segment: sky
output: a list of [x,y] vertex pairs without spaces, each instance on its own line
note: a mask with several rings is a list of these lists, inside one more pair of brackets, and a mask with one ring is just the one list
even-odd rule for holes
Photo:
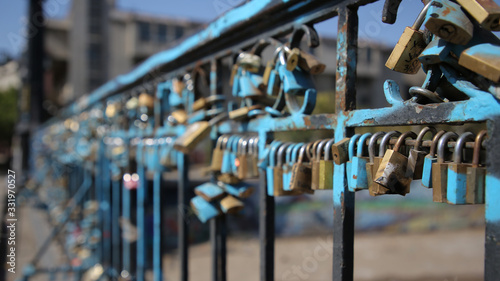
[[[186,0],[182,1],[162,0],[116,0],[118,8],[123,10],[155,15],[191,19],[206,22],[210,22],[231,8],[240,4],[244,0]],[[389,46],[394,46],[397,42],[405,27],[412,25],[423,5],[419,0],[404,0],[399,9],[397,22],[393,25],[381,23],[381,14],[384,1],[382,0],[372,4],[361,7],[359,11],[359,37],[366,40],[383,42]],[[0,0],[0,53],[6,52],[11,55],[17,57],[25,45],[25,28],[28,0]],[[70,10],[71,0],[46,0],[45,8],[47,17],[52,18],[64,18]],[[314,25],[321,36],[335,36],[337,32],[336,18]],[[494,1],[500,4],[500,0]]]

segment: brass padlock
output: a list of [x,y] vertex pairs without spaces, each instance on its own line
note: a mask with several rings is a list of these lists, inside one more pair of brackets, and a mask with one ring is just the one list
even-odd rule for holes
[[287,48],[284,49],[287,51],[287,55],[286,68],[288,71],[293,71],[297,66],[299,62],[300,53],[300,49],[298,48],[292,48],[291,50]]
[[199,121],[187,126],[186,131],[179,137],[175,140],[173,148],[186,154],[191,152],[196,146],[199,143],[206,137],[208,136],[213,126],[217,125],[220,122],[227,118],[227,114],[221,114],[209,121]]
[[500,31],[500,6],[496,4],[494,0],[457,0],[458,4],[459,4],[476,20],[477,20],[482,27],[488,30],[495,31]]
[[[174,124],[186,124],[187,120],[188,120],[188,116],[187,112],[183,109],[179,109],[174,111],[170,114],[173,119],[174,120],[172,120]],[[170,121],[171,121],[170,117],[169,120]]]
[[335,142],[335,139],[331,139],[326,142],[324,150],[324,159],[319,161],[319,175],[318,190],[329,190],[333,189],[333,179],[334,167],[334,163],[331,156],[331,152],[332,146]]
[[302,50],[300,50],[300,52],[298,64],[299,67],[313,75],[318,75],[324,72],[326,68],[326,65],[318,60],[316,57],[311,54]]
[[381,157],[377,164],[375,164],[375,147],[379,138],[383,137],[386,133],[381,131],[382,132],[377,132],[373,134],[369,141],[368,150],[369,159],[367,163],[366,164],[367,178],[369,194],[372,196],[376,196],[378,194],[377,190],[379,185],[373,181],[381,160]]
[[237,109],[229,112],[229,119],[237,121],[241,121],[247,119],[248,119],[248,113],[253,110],[256,109],[261,109],[261,105],[255,105],[251,106],[244,106]]
[[495,45],[486,43],[473,46],[465,50],[461,53],[458,61],[459,65],[464,67],[476,73],[481,75],[490,80],[497,83],[500,82],[500,46]]
[[222,145],[225,139],[226,143],[228,138],[228,136],[227,135],[223,135],[218,138],[215,148],[214,147],[212,155],[211,168],[212,172],[219,172],[221,169],[223,157],[223,150]]
[[350,138],[345,138],[340,141],[336,143],[332,146],[332,153],[335,164],[340,165],[346,163],[349,159],[348,150],[349,148]]
[[441,0],[437,1],[431,1],[431,5],[427,13],[429,16],[425,24],[425,26],[431,33],[453,44],[464,45],[468,43],[472,39],[474,27],[472,23],[461,9],[460,5],[456,4],[449,0]]
[[217,175],[217,180],[227,184],[237,184],[241,182],[241,181],[239,178],[232,174],[228,173],[224,173]]
[[284,176],[287,171],[285,171],[285,166],[284,168],[286,161],[286,152],[288,148],[293,148],[291,147],[295,144],[289,142],[282,144],[279,148],[277,152],[277,166],[281,168],[281,173],[282,179],[281,177],[280,185],[276,185],[276,177],[275,180],[275,191],[280,195],[287,195],[286,193],[289,188],[288,183],[284,180],[285,178]]
[[172,86],[173,92],[179,96],[180,98],[182,95],[182,93],[185,87],[185,84],[182,80],[175,78],[172,81]]
[[474,141],[474,134],[470,132],[465,132],[460,135],[455,146],[453,156],[453,162],[448,165],[447,184],[447,202],[450,204],[466,204],[466,198],[467,168],[471,166],[471,164],[465,163],[462,162],[463,158],[463,150],[467,141]]
[[207,109],[212,105],[217,102],[223,102],[225,99],[224,95],[209,95],[211,96],[198,98],[192,105],[192,111],[195,112],[203,109]]
[[408,131],[410,132],[403,133],[399,138],[393,149],[387,150],[382,161],[375,177],[375,182],[389,189],[392,194],[396,194],[405,195],[410,192],[410,187],[411,179],[405,176],[408,159],[405,155],[399,152],[401,146],[404,145],[404,141],[409,137],[418,137],[414,132]]
[[467,168],[466,196],[466,204],[484,204],[485,193],[486,168],[480,165],[480,153],[483,141],[487,135],[487,130],[482,130],[476,137],[474,147],[473,158],[471,167]]
[[433,127],[424,127],[420,132],[417,138],[413,148],[409,151],[408,163],[406,173],[406,178],[412,178],[413,180],[417,180],[422,179],[424,161],[425,157],[428,153],[425,151],[420,150],[423,138],[428,132],[431,132],[433,137],[436,133],[436,129]]
[[241,52],[243,53],[240,53],[237,60],[237,64],[245,70],[248,71],[255,73],[259,72],[261,65],[261,57],[257,55],[245,52]]
[[276,164],[277,165],[273,167],[273,186],[274,196],[282,196],[283,194],[283,170],[281,164],[282,166],[283,158],[282,160],[283,155],[280,155],[278,151],[286,144],[281,144],[277,150],[276,151],[276,158],[274,159],[277,159]]
[[312,174],[311,189],[314,190],[318,189],[319,185],[319,178],[320,176],[319,171],[319,167],[320,159],[322,155],[324,146],[328,140],[323,139],[325,140],[319,140],[313,143],[312,150],[311,164]]
[[259,138],[257,137],[250,137],[248,143],[248,158],[250,162],[249,164],[248,162],[249,171],[248,169],[249,177],[253,178],[259,176],[258,159],[258,142]]
[[419,56],[426,47],[426,42],[423,33],[419,30],[425,20],[426,14],[432,2],[431,0],[420,13],[412,27],[406,27],[403,33],[387,61],[385,66],[390,69],[399,72],[409,74],[416,74],[420,68],[420,63],[418,59]]
[[372,175],[373,177],[373,181],[375,184],[373,192],[374,196],[382,195],[391,193],[390,189],[386,188],[386,187],[379,184],[374,181],[376,179],[375,177],[377,172],[384,157],[387,147],[390,142],[392,137],[398,137],[402,134],[398,131],[390,131],[383,137],[379,146],[379,152],[378,157],[374,157],[374,166],[373,171],[374,171]]
[[301,192],[311,193],[315,192],[311,188],[311,182],[312,176],[311,163],[305,163],[304,158],[306,155],[306,151],[312,147],[312,143],[304,145],[300,148],[299,153],[299,157],[297,163],[294,163],[292,167],[292,173],[290,185],[291,190]]
[[220,206],[223,213],[228,214],[234,214],[239,212],[243,209],[244,205],[241,201],[230,195],[228,195],[220,201]]
[[138,106],[141,107],[145,107],[149,110],[148,111],[152,112],[154,107],[154,97],[146,93],[141,93],[138,98]]
[[241,180],[245,179],[247,178],[248,166],[247,167],[248,162],[247,160],[248,156],[246,151],[245,151],[248,144],[248,140],[244,138],[242,138],[238,141],[237,156],[237,157],[235,161],[235,166],[237,163],[237,177]]
[[455,141],[458,137],[457,133],[451,132],[447,132],[439,139],[437,151],[437,162],[432,164],[432,178],[433,198],[433,202],[438,202],[447,203],[447,178],[448,166],[449,162],[445,162],[445,150],[449,140],[454,139]]

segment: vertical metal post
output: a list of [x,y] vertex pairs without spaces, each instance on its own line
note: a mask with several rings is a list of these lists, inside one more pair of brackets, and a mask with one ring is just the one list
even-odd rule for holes
[[[122,200],[122,215],[123,221],[127,224],[131,224],[131,191],[125,187],[122,192],[123,192]],[[123,272],[120,273],[124,275],[131,274],[131,265],[130,261],[131,249],[131,242],[127,239],[123,239],[123,249],[122,264],[122,268]]]
[[137,147],[137,167],[139,178],[139,183],[137,191],[137,231],[138,235],[137,246],[137,254],[136,277],[136,281],[144,281],[145,275],[146,252],[145,227],[145,202],[147,186],[147,182],[146,175],[143,158],[144,157],[143,144],[139,144]]
[[[267,194],[266,169],[259,169],[259,227],[260,249],[260,281],[274,281],[274,254],[275,246],[274,248],[275,238],[275,202],[274,197]],[[259,133],[259,159],[261,159],[264,151],[267,138],[267,133]]]
[[97,164],[94,170],[94,174],[95,180],[94,179],[95,187],[96,200],[99,204],[99,209],[98,214],[99,220],[98,225],[100,225],[101,237],[98,248],[97,246],[97,252],[96,254],[98,262],[103,260],[103,227],[102,229],[103,213],[102,207],[101,205],[103,196],[102,192],[102,188],[103,184],[101,178],[103,174],[104,147],[103,141],[100,141],[97,159]]
[[116,179],[112,181],[112,266],[114,270],[118,270],[120,267],[120,243],[121,239],[119,222],[120,212],[120,193],[121,185],[120,181]]
[[500,137],[500,116],[488,123],[489,130],[488,132],[489,136],[487,146],[488,151],[487,158],[487,175],[485,197],[485,219],[486,223],[485,236],[485,262],[484,281],[490,281],[499,280],[500,276],[500,202],[500,158],[497,156],[500,150],[500,143],[497,141],[492,141],[493,139],[498,140]]
[[181,153],[177,153],[178,161],[178,177],[179,175],[178,185],[178,235],[180,266],[180,281],[188,281],[188,219],[189,200],[188,195],[189,181],[188,172],[189,166],[188,155]]
[[101,190],[103,194],[102,197],[101,208],[103,212],[102,228],[103,242],[103,258],[102,263],[105,268],[110,266],[111,256],[111,238],[110,234],[111,230],[111,220],[110,195],[111,187],[110,189],[111,182],[110,173],[109,160],[104,155],[103,158],[102,181],[102,188]]
[[154,171],[153,188],[153,209],[154,213],[153,218],[154,222],[153,237],[153,263],[154,281],[163,281],[162,270],[162,227],[161,193],[162,174],[161,165],[159,162],[159,145],[155,145],[154,162],[156,166]]
[[[344,7],[339,10],[337,46],[336,100],[336,112],[339,118],[335,132],[335,139],[339,141],[346,136],[345,121],[339,117],[344,116],[343,112],[355,109],[356,105],[356,90],[355,86],[356,78],[358,23],[357,7]],[[335,281],[352,281],[353,279],[354,212],[355,201],[354,193],[348,191],[347,184],[344,176],[345,172],[345,165],[335,165],[334,180],[333,203],[334,207],[333,254],[333,275],[332,279]]]

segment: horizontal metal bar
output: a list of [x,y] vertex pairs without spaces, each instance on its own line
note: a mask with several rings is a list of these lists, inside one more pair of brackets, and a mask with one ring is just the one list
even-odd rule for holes
[[[414,147],[416,143],[416,139],[409,139],[405,140],[404,145]],[[424,147],[431,147],[433,141],[429,140],[425,140],[427,141],[422,141],[421,146]],[[475,142],[466,142],[464,146],[466,148],[468,148],[473,149],[475,145]],[[447,147],[449,148],[453,148],[455,147],[457,142],[453,141],[451,141],[447,143]],[[392,138],[389,142],[390,145],[395,145],[397,141],[397,138]],[[482,148],[486,148],[486,141],[484,141],[481,145]],[[366,145],[370,144],[369,143],[369,138],[366,142]]]

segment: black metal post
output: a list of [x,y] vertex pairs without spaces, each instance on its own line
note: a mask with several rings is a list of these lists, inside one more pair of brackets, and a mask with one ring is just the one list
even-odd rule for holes
[[188,174],[189,164],[188,155],[182,153],[178,153],[178,174],[179,178],[178,185],[178,226],[179,230],[178,235],[178,247],[179,251],[180,267],[180,281],[188,281],[188,229],[189,191],[189,179]]

